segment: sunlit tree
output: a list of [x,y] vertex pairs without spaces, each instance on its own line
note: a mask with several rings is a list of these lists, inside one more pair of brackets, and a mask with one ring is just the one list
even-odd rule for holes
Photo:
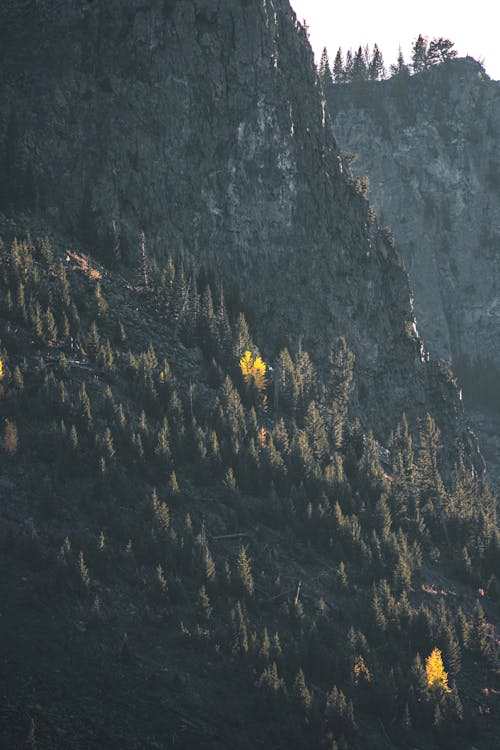
[[448,686],[448,677],[447,673],[444,669],[441,652],[438,648],[434,648],[430,655],[426,658],[425,669],[428,687],[433,688],[439,688],[447,692],[452,692]]

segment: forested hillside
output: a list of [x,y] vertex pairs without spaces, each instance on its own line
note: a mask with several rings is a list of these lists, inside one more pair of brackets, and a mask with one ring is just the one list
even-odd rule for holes
[[466,418],[454,373],[428,352],[418,333],[408,279],[390,231],[378,223],[363,180],[353,175],[337,146],[306,35],[286,0],[78,0],[62,3],[8,0],[0,5],[0,155],[3,171],[0,193],[0,624],[0,746],[32,750],[201,748],[366,750],[409,747],[494,749],[498,740],[500,549],[497,497],[488,488],[482,457]]
[[273,373],[238,308],[226,307],[221,289],[169,260],[164,270],[143,266],[128,280],[75,251],[29,238],[6,242],[2,251],[2,574],[3,585],[2,740],[6,747],[76,747],[312,747],[456,746],[461,741],[493,749],[497,733],[498,657],[497,649],[499,540],[495,497],[460,463],[446,485],[440,474],[439,428],[430,414],[421,419],[418,435],[412,436],[404,418],[383,448],[350,412],[354,357],[343,337],[331,343],[323,378],[305,350],[282,351]]
[[57,4],[43,0],[36,3],[5,3],[0,10],[0,45],[4,75],[0,83],[0,154],[5,154],[4,211],[37,211],[107,265],[136,267],[138,259],[138,234],[145,231],[149,255],[163,265],[170,255],[182,258],[188,267],[205,268],[223,281],[227,295],[239,295],[254,329],[267,343],[271,362],[284,346],[297,350],[300,341],[312,356],[326,361],[331,342],[343,334],[348,340],[360,374],[352,397],[361,414],[372,416],[377,435],[387,441],[392,424],[406,413],[412,425],[428,409],[439,418],[450,466],[457,460],[457,439],[471,456],[475,450],[452,377],[428,359],[415,327],[408,280],[389,233],[378,228],[359,183],[348,180],[323,102],[306,30],[297,20],[287,0],[221,0],[188,0],[181,2],[118,0]]

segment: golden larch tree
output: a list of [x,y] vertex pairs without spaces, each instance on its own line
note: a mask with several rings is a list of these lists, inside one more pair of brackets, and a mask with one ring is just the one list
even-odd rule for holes
[[428,688],[440,688],[447,692],[452,692],[448,686],[448,677],[447,673],[444,669],[441,652],[438,648],[434,648],[431,654],[426,658],[425,667]]

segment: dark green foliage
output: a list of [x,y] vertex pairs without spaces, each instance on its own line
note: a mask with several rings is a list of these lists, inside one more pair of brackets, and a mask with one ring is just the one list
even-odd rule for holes
[[329,60],[328,53],[326,48],[324,48],[322,54],[318,71],[319,77],[325,96],[329,96],[333,85],[333,78]]
[[[98,283],[71,261],[64,266],[57,249],[25,240],[2,250],[2,314],[0,352],[5,413],[17,424],[19,440],[15,462],[0,452],[16,494],[8,512],[24,521],[12,534],[13,558],[30,580],[38,574],[47,584],[51,618],[78,622],[76,644],[91,643],[114,681],[114,669],[141,685],[138,695],[166,677],[155,665],[167,659],[173,673],[188,673],[196,692],[202,663],[206,700],[217,702],[217,691],[251,723],[255,714],[267,733],[278,724],[288,734],[273,739],[274,746],[308,747],[387,742],[378,719],[396,747],[402,734],[416,746],[429,747],[435,708],[428,695],[421,655],[440,647],[447,672],[458,684],[439,707],[436,732],[467,724],[472,702],[463,680],[479,681],[479,670],[495,668],[494,642],[488,622],[493,620],[498,550],[496,499],[470,471],[464,456],[450,479],[440,466],[439,432],[431,416],[422,418],[414,456],[414,427],[403,417],[388,441],[354,416],[355,360],[344,337],[337,340],[323,361],[313,361],[303,347],[277,355],[267,411],[259,409],[241,378],[238,364],[242,351],[258,352],[243,314],[227,305],[218,285],[171,262],[164,270],[148,265],[148,285],[104,274]],[[439,576],[452,590],[459,563],[465,592],[460,611],[457,597],[428,593],[427,576]],[[483,586],[485,592],[471,619],[470,586]],[[171,699],[184,706],[181,676]],[[36,616],[45,628],[44,604]],[[11,579],[22,586],[21,572]],[[23,465],[23,479],[13,468]]]
[[333,79],[336,84],[343,83],[345,82],[345,73],[343,61],[342,49],[340,47],[336,54],[333,66]]
[[370,62],[368,66],[368,76],[370,80],[382,80],[385,76],[385,68],[382,54],[377,44],[375,44],[373,48],[372,56]]
[[419,34],[412,47],[412,65],[414,73],[419,73],[425,70],[429,66],[428,55],[428,39],[421,34]]
[[439,38],[435,38],[430,42],[427,55],[427,60],[429,65],[439,64],[455,58],[457,54],[456,50],[452,50],[454,44],[451,40],[440,37]]

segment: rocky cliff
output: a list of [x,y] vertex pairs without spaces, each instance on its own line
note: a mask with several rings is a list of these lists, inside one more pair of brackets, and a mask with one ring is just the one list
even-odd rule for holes
[[330,104],[340,148],[358,155],[351,168],[357,176],[369,176],[371,200],[382,223],[390,225],[410,276],[419,330],[433,355],[451,360],[465,387],[466,402],[488,412],[498,405],[500,362],[498,335],[500,323],[500,83],[490,80],[481,65],[470,59],[459,59],[412,77],[357,86],[335,87]]
[[374,224],[366,201],[345,174],[317,83],[311,48],[287,0],[156,0],[44,2],[3,2],[0,12],[0,43],[3,78],[0,87],[0,113],[7,186],[3,199],[4,210],[29,208],[42,213],[93,251],[109,254],[111,226],[119,234],[121,255],[129,261],[135,257],[139,229],[144,228],[150,253],[160,258],[172,254],[183,257],[187,263],[207,267],[229,284],[236,284],[255,317],[253,325],[269,348],[301,343],[326,361],[327,347],[336,336],[345,334],[357,357],[357,387],[355,398],[359,408],[386,432],[405,410],[412,418],[427,409],[434,412],[447,436],[466,435],[461,406],[453,381],[428,362],[414,324],[407,277],[390,240]]

